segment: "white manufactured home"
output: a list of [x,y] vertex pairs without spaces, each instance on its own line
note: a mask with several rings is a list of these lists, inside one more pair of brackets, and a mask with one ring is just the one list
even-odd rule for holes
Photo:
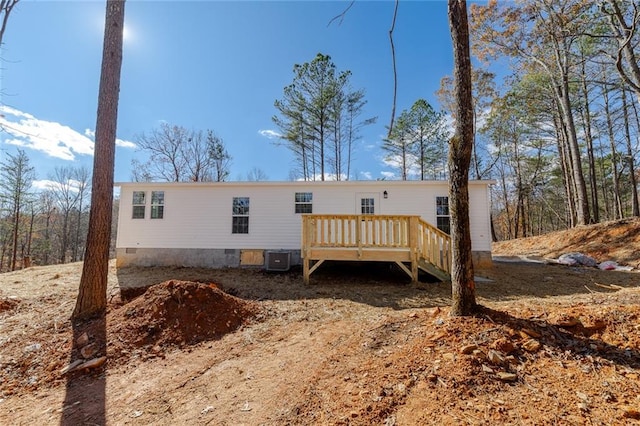
[[[120,197],[116,251],[118,266],[155,266],[162,265],[214,267],[260,266],[270,269],[286,269],[291,265],[304,265],[305,279],[325,260],[370,260],[395,262],[413,278],[417,278],[417,267],[430,271],[426,264],[446,273],[450,270],[448,183],[444,181],[333,181],[329,182],[281,182],[153,183],[149,182],[119,183]],[[472,247],[475,263],[491,262],[490,203],[489,187],[494,181],[469,181]]]

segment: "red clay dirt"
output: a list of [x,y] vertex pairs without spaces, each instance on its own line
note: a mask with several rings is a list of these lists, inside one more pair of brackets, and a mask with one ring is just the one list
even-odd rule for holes
[[[448,315],[451,287],[442,283],[409,284],[401,271],[384,264],[335,264],[320,268],[305,287],[299,270],[275,275],[257,270],[174,268],[111,268],[107,318],[74,325],[68,320],[74,305],[81,264],[35,267],[0,275],[0,424],[109,424],[162,425],[185,424],[245,425],[318,424],[344,425],[503,424],[640,424],[640,275],[636,272],[607,271],[519,261],[521,256],[546,256],[574,250],[604,259],[637,266],[640,249],[634,220],[581,228],[567,233],[497,244],[494,252],[510,260],[476,272],[478,300],[484,307],[475,317],[453,318]],[[62,373],[73,362],[96,362],[98,366]],[[120,287],[137,288],[120,297]]]

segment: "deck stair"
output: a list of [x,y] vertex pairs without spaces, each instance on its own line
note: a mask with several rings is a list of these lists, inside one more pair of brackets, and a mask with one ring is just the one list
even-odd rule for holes
[[451,241],[449,236],[424,220],[420,216],[404,215],[326,215],[304,214],[302,221],[302,250],[304,282],[309,284],[310,276],[325,260],[358,261],[382,261],[395,262],[415,283],[418,279],[419,269],[443,281],[450,281],[451,265]]

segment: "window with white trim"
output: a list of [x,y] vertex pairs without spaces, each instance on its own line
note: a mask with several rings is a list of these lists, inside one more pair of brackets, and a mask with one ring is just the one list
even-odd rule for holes
[[361,214],[375,214],[375,199],[373,198],[361,198]]
[[145,215],[146,199],[144,191],[133,191],[132,202],[132,219],[144,219]]
[[312,206],[313,196],[311,192],[295,192],[295,213],[298,214],[312,213]]
[[249,209],[250,201],[249,197],[234,197],[232,207],[232,234],[249,234]]
[[446,233],[450,235],[450,221],[449,200],[449,196],[437,196],[436,199],[436,224],[437,228]]
[[164,215],[164,191],[151,191],[151,208],[150,219],[162,219]]

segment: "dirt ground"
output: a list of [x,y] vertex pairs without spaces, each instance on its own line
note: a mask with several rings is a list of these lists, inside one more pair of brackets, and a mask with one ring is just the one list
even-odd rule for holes
[[[70,323],[82,264],[36,267],[0,275],[0,424],[221,425],[289,425],[558,424],[640,424],[640,276],[638,272],[603,271],[593,268],[564,266],[541,260],[573,250],[638,268],[640,260],[640,220],[632,220],[581,228],[560,234],[495,244],[493,267],[476,271],[478,302],[484,307],[476,317],[454,319],[448,315],[451,285],[436,282],[408,283],[402,272],[386,264],[325,264],[312,277],[312,284],[305,287],[299,270],[276,274],[255,270],[175,268],[131,268],[110,270],[107,317],[82,324]],[[152,285],[147,291],[120,292],[120,288],[142,288]]]

